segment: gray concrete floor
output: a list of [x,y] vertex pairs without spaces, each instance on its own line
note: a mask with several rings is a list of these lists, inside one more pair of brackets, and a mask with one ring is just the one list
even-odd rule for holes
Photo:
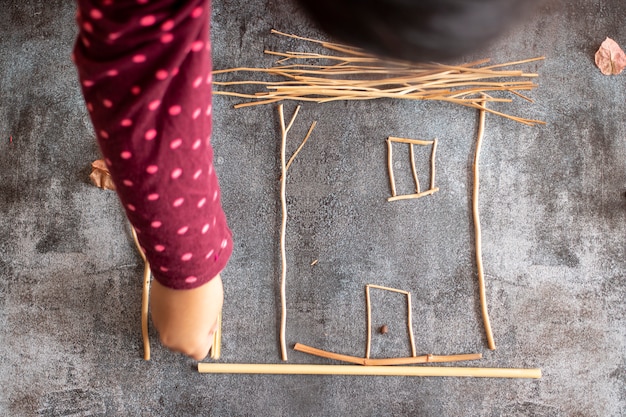
[[[553,1],[542,6],[539,13],[472,58],[491,57],[496,63],[543,55],[546,61],[524,67],[540,74],[533,104],[520,101],[498,109],[548,122],[545,127],[528,127],[489,115],[482,157],[481,206],[487,288],[497,351],[487,351],[478,309],[470,206],[471,166],[477,118],[476,111],[435,103],[377,101],[303,106],[289,146],[292,152],[311,120],[319,120],[318,128],[291,169],[288,184],[288,344],[299,342],[347,354],[365,354],[364,284],[375,283],[412,291],[414,327],[419,354],[484,353],[481,367],[541,367],[542,380],[318,376],[222,376],[196,374],[194,362],[160,348],[153,333],[153,361],[142,361],[139,312],[142,268],[115,195],[88,184],[89,163],[99,156],[69,55],[75,33],[72,0],[2,0],[0,26],[0,406],[0,416],[200,415],[545,416],[626,416],[626,105],[626,76],[604,77],[593,65],[593,54],[606,35],[626,46],[626,10],[622,0]],[[222,362],[280,363],[277,339],[279,202],[278,122],[274,106],[234,110],[235,99],[215,97],[214,143],[224,202],[238,244],[224,275],[226,297]],[[268,35],[271,28],[322,38],[288,1],[213,1],[214,67],[270,64],[262,49],[295,45]],[[389,204],[385,140],[389,135],[439,140],[437,183],[441,191],[429,199]],[[376,292],[374,322],[390,324],[389,334],[374,337],[372,355],[378,357],[408,355],[403,298]],[[330,363],[301,353],[290,352],[291,363]],[[395,168],[406,169],[408,159],[398,156]],[[405,187],[410,178],[398,178]]]

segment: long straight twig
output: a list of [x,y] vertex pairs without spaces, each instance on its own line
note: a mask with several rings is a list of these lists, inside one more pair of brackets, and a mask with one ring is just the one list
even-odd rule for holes
[[526,378],[537,379],[542,377],[541,369],[533,368],[526,369],[522,368],[485,368],[440,366],[442,367],[424,366],[371,366],[349,365],[318,365],[296,364],[236,364],[214,363],[198,363],[198,373],[227,374],[252,374],[295,375],[347,375],[370,376],[407,376],[436,377],[471,377],[494,378]]
[[280,339],[281,357],[283,361],[287,361],[286,332],[286,319],[287,315],[286,300],[286,281],[287,275],[286,244],[285,239],[287,219],[286,188],[287,172],[289,167],[308,139],[316,125],[316,121],[313,122],[307,134],[302,142],[286,164],[286,147],[287,135],[295,120],[301,107],[297,106],[289,123],[285,125],[283,105],[281,103],[278,108],[281,132],[281,145],[280,158],[281,162],[280,193],[281,206],[282,216],[280,238],[281,268],[280,293],[281,303]]
[[[280,118],[281,136],[281,164],[280,195],[282,215],[280,244],[281,260],[282,267],[281,272],[280,290],[281,306],[280,339],[281,355],[282,361],[287,361],[287,351],[285,338],[286,326],[286,274],[287,270],[286,261],[285,238],[287,218],[286,191],[286,165],[285,156],[286,140],[288,129],[285,125],[282,103],[278,108]],[[297,114],[298,108],[294,114]]]
[[[493,338],[488,311],[486,295],[482,257],[481,229],[479,211],[479,163],[482,140],[484,135],[486,110],[482,109],[479,112],[479,123],[474,160],[473,167],[474,179],[472,199],[472,208],[474,224],[475,240],[475,251],[479,289],[481,311],[489,349],[494,350],[496,347]],[[487,104],[483,101],[483,107]]]

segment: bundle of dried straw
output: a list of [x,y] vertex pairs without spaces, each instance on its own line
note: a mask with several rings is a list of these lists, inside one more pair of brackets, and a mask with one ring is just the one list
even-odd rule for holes
[[529,125],[545,124],[544,122],[505,114],[484,106],[482,102],[512,102],[512,98],[492,97],[493,92],[507,92],[532,102],[530,98],[520,93],[538,87],[531,80],[539,75],[518,70],[504,70],[500,68],[515,66],[544,59],[540,57],[488,66],[489,58],[461,65],[427,64],[415,64],[398,61],[384,60],[353,47],[311,39],[271,30],[275,34],[319,45],[326,49],[326,53],[295,52],[277,52],[266,50],[266,54],[280,57],[275,66],[268,68],[241,67],[214,71],[214,75],[241,72],[251,72],[280,77],[281,81],[242,80],[236,81],[214,81],[215,86],[235,88],[246,85],[264,85],[266,90],[251,94],[234,91],[213,91],[218,95],[233,96],[253,100],[235,105],[238,108],[273,103],[285,100],[308,101],[322,103],[340,100],[367,100],[383,98],[444,101],[482,110]]

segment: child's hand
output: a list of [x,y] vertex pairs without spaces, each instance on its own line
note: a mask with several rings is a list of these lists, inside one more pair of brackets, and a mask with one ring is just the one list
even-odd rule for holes
[[191,290],[174,290],[163,286],[155,280],[151,284],[150,301],[152,320],[160,336],[161,344],[174,351],[180,352],[197,360],[203,360],[207,355],[211,347],[217,324],[217,318],[222,308],[223,300],[223,290],[221,278],[219,275],[205,285]]

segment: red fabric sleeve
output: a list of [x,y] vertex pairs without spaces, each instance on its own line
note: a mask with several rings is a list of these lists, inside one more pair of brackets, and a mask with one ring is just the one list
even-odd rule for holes
[[210,0],[78,0],[77,20],[80,30],[73,56],[79,75],[84,95],[100,147],[129,220],[138,232],[138,237],[157,280],[165,286],[176,289],[191,289],[205,284],[224,268],[232,251],[232,240],[221,205],[218,182],[212,161],[211,132],[211,67],[209,34]]

